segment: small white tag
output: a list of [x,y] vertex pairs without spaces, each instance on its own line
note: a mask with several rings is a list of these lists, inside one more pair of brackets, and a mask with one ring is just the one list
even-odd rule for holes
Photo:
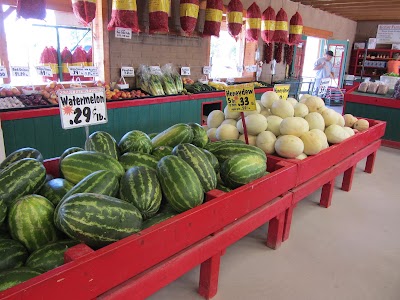
[[203,74],[205,75],[209,75],[211,73],[212,67],[210,66],[204,66],[203,69]]
[[70,66],[68,67],[70,75],[73,76],[84,76],[84,67],[78,66]]
[[7,70],[4,66],[0,66],[0,78],[8,78]]
[[191,72],[190,67],[181,67],[181,75],[186,76],[192,75],[191,74]]
[[121,66],[121,76],[124,77],[134,77],[135,75],[134,68],[132,67],[123,66],[122,68]]
[[127,39],[131,39],[132,37],[132,29],[128,28],[115,27],[115,37],[118,38]]
[[35,67],[38,75],[48,77],[52,77],[53,75],[53,74],[52,70],[50,66],[37,66]]
[[21,66],[11,66],[11,73],[13,77],[30,77],[30,71],[29,67]]
[[88,67],[84,67],[84,77],[95,77],[99,76],[98,68],[95,66],[86,66]]

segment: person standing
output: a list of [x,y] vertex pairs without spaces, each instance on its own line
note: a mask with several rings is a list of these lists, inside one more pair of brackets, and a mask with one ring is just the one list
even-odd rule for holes
[[390,60],[387,64],[387,72],[390,73],[394,73],[398,75],[400,75],[399,73],[400,65],[400,53],[395,53],[393,56],[393,60]]
[[333,57],[333,52],[329,50],[330,51],[326,51],[325,55],[317,60],[314,65],[314,71],[318,71],[316,73],[314,87],[313,91],[313,95],[317,95],[321,82],[322,79],[327,78],[334,78],[333,67],[331,61]]

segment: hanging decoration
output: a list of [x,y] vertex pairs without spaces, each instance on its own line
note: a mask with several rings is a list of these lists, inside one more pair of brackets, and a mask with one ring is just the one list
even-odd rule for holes
[[286,13],[284,9],[282,7],[278,12],[276,18],[275,30],[273,38],[273,40],[276,44],[275,45],[275,54],[274,56],[277,63],[283,62],[282,61],[283,44],[287,44],[288,42],[288,18]]
[[276,20],[276,15],[274,9],[270,6],[263,12],[262,16],[261,27],[261,36],[264,42],[268,44],[272,42],[274,37]]
[[86,55],[87,61],[87,66],[93,66],[93,57],[92,46],[88,51]]
[[284,62],[288,65],[290,65],[292,63],[293,59],[294,46],[292,45],[285,45],[284,48]]
[[180,19],[181,27],[184,32],[188,34],[192,34],[195,30],[198,18],[199,10],[199,0],[180,0]]
[[168,33],[169,31],[168,22],[168,18],[170,11],[171,4],[170,0],[149,0],[149,34],[156,33],[163,33],[161,32]]
[[46,1],[44,0],[18,0],[17,3],[17,17],[19,18],[21,17],[25,19],[37,19],[42,20],[46,18]]
[[275,53],[274,52],[274,57],[277,63],[281,63],[282,62],[282,58],[283,44],[281,43],[275,43],[274,47]]
[[139,28],[137,10],[137,5],[136,0],[112,0],[112,10],[111,19],[107,27],[108,31],[115,30],[116,27],[129,28],[135,33],[137,33],[140,31]]
[[43,76],[43,81],[52,80],[57,81],[58,79],[58,72],[59,74],[58,67],[58,63],[57,52],[54,47],[45,47],[40,57],[40,64],[44,66],[50,66],[52,70],[53,76],[49,77]]
[[75,15],[78,19],[84,26],[88,26],[92,22],[95,17],[96,13],[96,0],[72,0],[72,5],[73,11]]
[[248,9],[246,15],[246,40],[251,42],[258,41],[259,35],[260,35],[261,25],[261,11],[259,7],[256,3],[257,2],[253,2],[253,3]]
[[271,43],[267,43],[265,44],[264,45],[264,57],[265,63],[270,64],[272,60],[273,48],[273,44]]
[[240,33],[241,33],[243,21],[243,5],[241,1],[239,0],[231,0],[229,4],[228,3],[227,16],[228,31],[232,37],[237,38]]
[[[72,56],[72,66],[83,66],[81,67],[87,66],[87,62],[86,53],[84,49],[80,46],[76,48]],[[75,76],[75,79],[79,78],[80,80],[84,80],[84,77],[82,76]]]
[[61,53],[62,69],[62,70],[63,81],[71,81],[72,78],[69,72],[68,65],[69,67],[72,63],[72,54],[66,46]]
[[205,36],[214,36],[219,37],[220,30],[221,26],[222,16],[224,7],[223,2],[222,0],[207,0],[207,3],[205,15],[205,20],[203,34]]
[[300,43],[302,38],[303,27],[303,23],[301,15],[297,12],[292,16],[290,20],[289,35],[289,44],[292,45],[296,45]]

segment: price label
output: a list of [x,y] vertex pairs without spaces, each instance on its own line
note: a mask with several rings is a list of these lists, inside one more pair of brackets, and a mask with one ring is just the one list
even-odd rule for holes
[[191,72],[190,67],[181,67],[181,75],[183,76],[187,76],[191,75]]
[[245,67],[246,71],[247,72],[251,73],[252,72],[256,72],[257,70],[257,65],[250,65],[252,66],[247,66]]
[[243,66],[237,66],[237,71],[238,73],[242,73],[243,71]]
[[53,74],[52,70],[50,66],[36,66],[35,68],[36,70],[38,75],[48,77],[52,77],[53,75]]
[[8,78],[7,70],[4,66],[0,66],[0,78]]
[[132,29],[128,28],[115,27],[115,37],[118,38],[127,39],[131,39],[132,37]]
[[105,91],[103,87],[94,87],[92,88],[66,89],[60,90],[57,93],[60,111],[61,123],[63,129],[69,129],[87,126],[107,123],[108,121]]
[[161,69],[160,66],[150,66],[150,73],[154,75],[162,75]]
[[135,75],[134,68],[132,67],[128,67],[124,66],[122,67],[121,68],[121,76],[124,77],[134,77]]
[[11,66],[11,72],[12,76],[17,77],[30,77],[30,71],[29,67],[21,66]]
[[211,73],[212,69],[212,67],[210,66],[204,66],[203,69],[203,74],[205,75],[209,75]]
[[237,85],[227,86],[225,89],[225,93],[229,111],[233,112],[256,111],[256,101],[254,89],[254,84],[241,84]]
[[277,84],[275,85],[274,86],[274,91],[279,95],[280,99],[286,100],[288,97],[290,89],[290,84]]
[[321,79],[320,85],[317,93],[319,97],[324,98],[326,95],[328,88],[330,84],[330,78],[325,78]]
[[95,66],[86,66],[88,67],[84,67],[84,77],[95,77],[99,76],[98,68]]
[[84,76],[84,67],[78,66],[68,66],[69,72],[71,76]]

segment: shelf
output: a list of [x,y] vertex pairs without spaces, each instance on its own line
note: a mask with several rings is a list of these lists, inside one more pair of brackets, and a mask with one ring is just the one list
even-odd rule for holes
[[[366,58],[366,60],[373,61],[385,61],[394,60],[391,58],[376,58],[374,59],[370,58]],[[364,58],[359,58],[356,60],[361,60]]]

